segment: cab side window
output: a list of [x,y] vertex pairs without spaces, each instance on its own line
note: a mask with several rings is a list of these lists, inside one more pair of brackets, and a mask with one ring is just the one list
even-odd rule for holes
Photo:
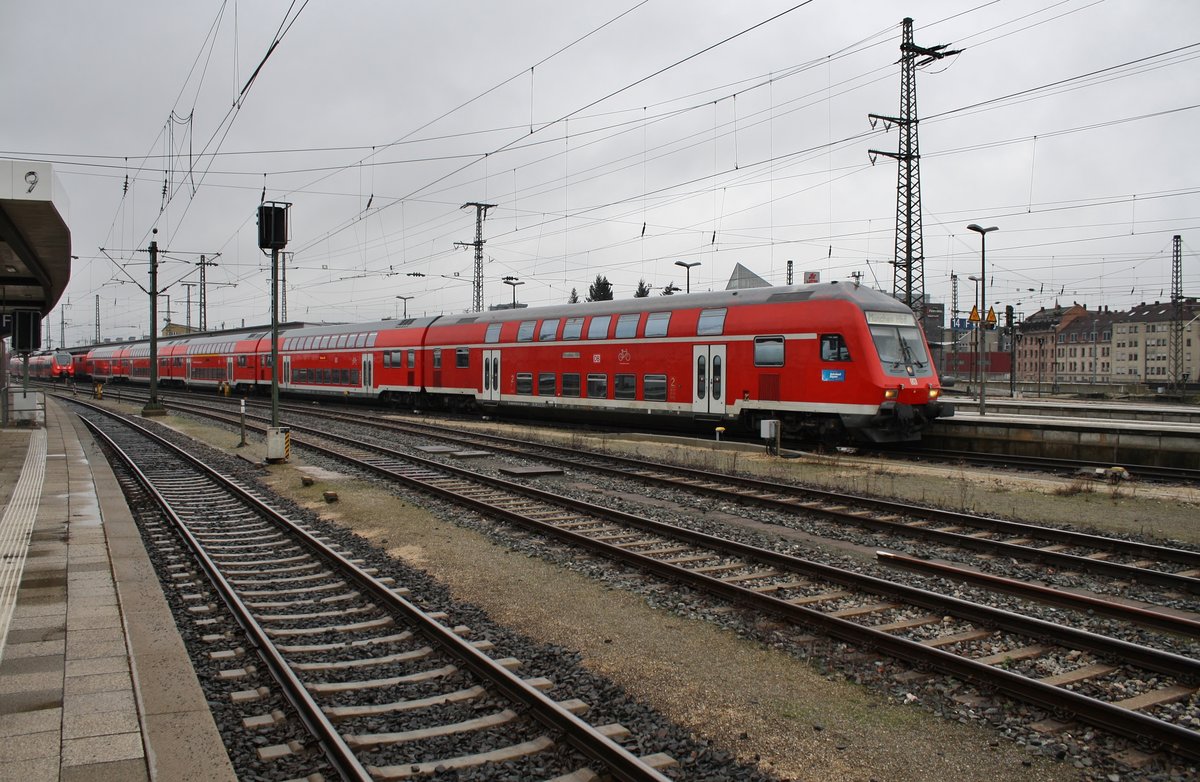
[[842,335],[838,334],[826,334],[821,336],[821,359],[825,361],[831,361],[846,362],[851,361],[850,352]]

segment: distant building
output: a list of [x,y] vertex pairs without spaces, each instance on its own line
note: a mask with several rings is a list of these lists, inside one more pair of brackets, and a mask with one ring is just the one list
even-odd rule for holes
[[170,337],[181,336],[200,332],[200,329],[185,325],[175,324],[168,321],[164,326],[161,332],[161,336],[166,337]]
[[[1040,310],[1024,320],[1018,327],[1017,378],[1020,382],[1043,384],[1148,384],[1152,386],[1174,385],[1172,331],[1176,315],[1173,303],[1140,304],[1125,311],[1113,311],[1106,308],[1091,310],[1080,304]],[[1200,367],[1200,301],[1192,297],[1184,301],[1180,345],[1180,383],[1195,383]]]

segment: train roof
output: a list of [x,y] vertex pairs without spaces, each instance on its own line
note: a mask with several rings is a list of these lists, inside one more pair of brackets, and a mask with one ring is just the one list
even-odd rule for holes
[[[829,300],[850,301],[863,310],[912,313],[911,309],[890,295],[861,284],[836,282],[807,285],[781,286],[578,303],[449,315],[395,319],[371,322],[315,325],[298,323],[280,324],[280,338],[377,332],[397,328],[424,328],[430,326],[479,324],[575,317],[602,314],[619,314],[688,309],[703,309],[747,305]],[[161,345],[187,344],[196,346],[270,337],[270,328],[258,327],[160,338]],[[108,343],[93,348],[93,356],[110,358],[117,350],[133,348],[133,355],[148,355],[148,340],[134,342]]]
[[475,323],[491,323],[554,318],[582,317],[598,314],[619,314],[686,309],[703,309],[758,304],[829,300],[851,301],[862,309],[911,313],[911,309],[888,294],[853,283],[830,282],[810,285],[780,286],[687,294],[555,305],[545,307],[499,310],[459,315],[444,315],[437,319],[437,325],[455,325]]

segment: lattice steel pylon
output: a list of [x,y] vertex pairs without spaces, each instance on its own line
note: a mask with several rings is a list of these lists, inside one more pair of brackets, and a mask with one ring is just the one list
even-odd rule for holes
[[483,312],[483,254],[482,249],[485,242],[482,233],[482,226],[487,210],[494,208],[496,204],[487,204],[476,202],[468,202],[460,208],[474,207],[477,211],[476,220],[476,234],[474,243],[456,242],[456,246],[474,246],[473,312]]
[[1183,389],[1183,364],[1184,300],[1182,286],[1182,240],[1180,235],[1174,235],[1173,240],[1172,292],[1173,309],[1170,336],[1170,370],[1173,389],[1178,391]]
[[944,51],[947,44],[921,48],[913,43],[913,19],[905,18],[902,23],[900,116],[896,117],[873,114],[868,115],[872,127],[881,121],[888,130],[893,123],[899,128],[898,152],[868,150],[872,165],[880,154],[898,160],[898,168],[894,270],[894,295],[912,309],[923,323],[926,311],[924,287],[922,221],[919,166],[918,121],[916,101],[916,68],[957,53],[962,50]]

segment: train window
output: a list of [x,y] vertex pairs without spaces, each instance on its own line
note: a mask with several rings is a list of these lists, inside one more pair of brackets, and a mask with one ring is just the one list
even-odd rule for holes
[[389,352],[384,352],[382,356],[383,366],[385,368],[389,368],[392,366],[391,355],[393,355]]
[[707,386],[707,357],[703,355],[697,356],[696,377],[696,398],[701,400],[706,398]]
[[377,332],[372,332],[367,335],[366,343],[366,347],[370,348],[375,346],[377,336]]
[[632,374],[616,374],[614,377],[614,398],[619,399],[636,399],[636,375]]
[[564,373],[562,376],[562,395],[566,397],[580,397],[580,375],[577,373]]
[[357,348],[361,348],[366,346],[367,336],[365,333],[360,333],[355,336],[355,342],[354,346]]
[[485,338],[485,343],[498,343],[500,339],[500,335],[502,324],[498,323],[493,323],[488,326],[486,331]]
[[415,349],[409,349],[407,359],[408,357],[408,366],[413,369],[416,366],[415,361]]
[[576,340],[581,337],[584,318],[579,317],[577,318],[568,318],[565,322],[562,335],[562,340]]
[[710,309],[701,311],[697,327],[697,335],[701,336],[722,335],[723,331],[724,322],[727,310],[724,308],[719,309]]
[[485,350],[483,381],[483,385],[484,391],[491,391],[491,366],[492,360],[490,356],[488,356]]
[[517,342],[528,342],[533,340],[536,326],[536,321],[525,321],[520,323],[517,338]]
[[655,337],[666,337],[671,314],[670,312],[655,312],[648,315],[645,327],[644,336],[648,338]]
[[643,379],[643,393],[645,401],[666,401],[667,397],[667,375],[645,375]]
[[827,334],[821,336],[821,359],[825,361],[851,361],[850,353],[843,336],[839,334]]
[[302,346],[302,350],[312,350],[315,338],[310,336],[305,338]]
[[640,313],[620,315],[617,322],[615,334],[615,338],[632,338],[636,337],[637,327],[640,316]]
[[588,340],[603,339],[607,338],[611,320],[611,316],[593,316],[589,324],[587,336]]
[[538,341],[554,341],[556,337],[557,332],[560,321],[559,319],[551,319],[543,321],[539,330]]
[[723,363],[721,355],[714,355],[711,360],[712,382],[712,397],[714,401],[719,402],[722,397],[722,365]]
[[247,356],[242,355],[237,357],[237,365],[240,367],[247,367]]
[[606,374],[589,374],[587,377],[587,396],[590,398],[607,398],[607,393],[608,379]]
[[767,337],[756,337],[754,341],[754,366],[765,366],[778,367],[784,365],[784,336],[769,336]]
[[399,350],[395,351],[390,351],[392,359],[392,366],[396,368],[402,368],[404,365],[404,352]]
[[353,385],[359,385],[361,381],[360,374],[360,370],[352,369],[350,372],[350,383]]
[[433,349],[433,369],[437,370],[442,367],[441,360],[442,349]]
[[557,388],[557,376],[553,373],[539,373],[538,378],[538,396],[555,396]]
[[523,395],[531,395],[533,391],[533,377],[532,373],[516,373],[516,393]]
[[337,338],[336,347],[338,349],[347,347],[348,341],[350,339],[350,335],[339,335]]
[[462,347],[456,348],[455,355],[456,362],[455,365],[458,368],[469,368],[470,352],[468,348]]

